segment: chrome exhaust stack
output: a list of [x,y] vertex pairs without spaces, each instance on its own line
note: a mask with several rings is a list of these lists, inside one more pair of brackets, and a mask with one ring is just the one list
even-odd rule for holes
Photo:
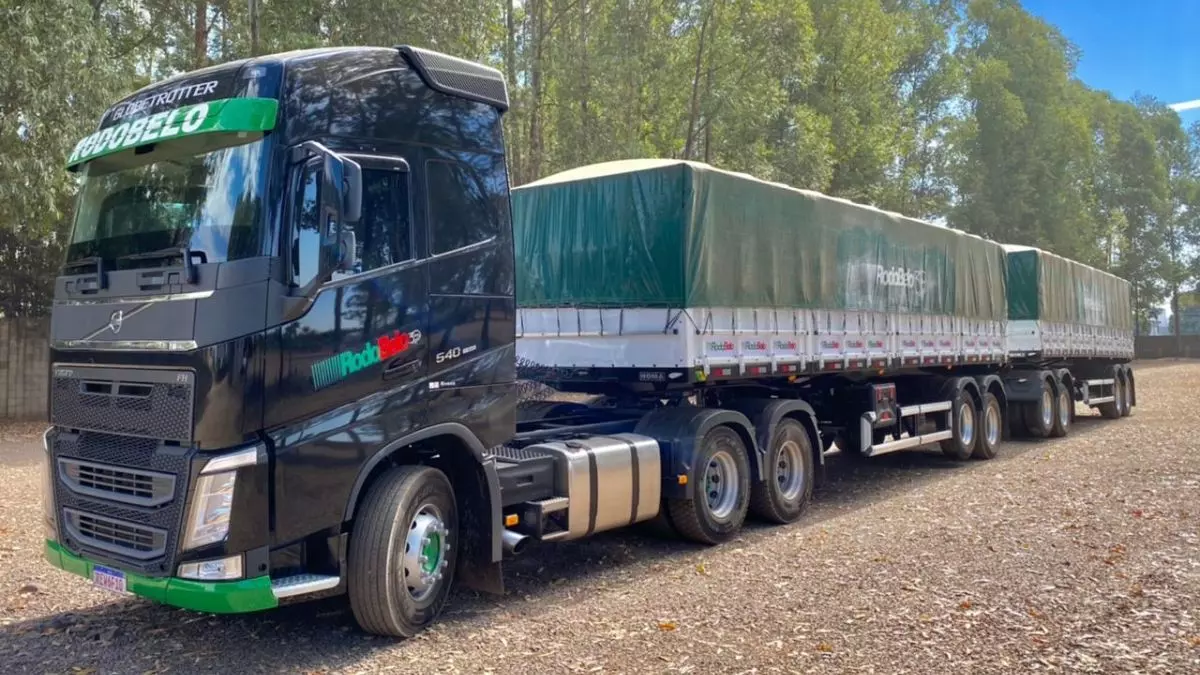
[[502,542],[504,551],[510,555],[518,555],[523,552],[530,538],[526,535],[521,534],[512,530],[505,529],[502,533]]

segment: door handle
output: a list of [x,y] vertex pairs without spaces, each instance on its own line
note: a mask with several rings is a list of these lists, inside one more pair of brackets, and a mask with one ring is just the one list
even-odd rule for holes
[[384,379],[389,379],[414,374],[416,373],[421,363],[421,359],[416,359],[405,362],[393,363],[386,366],[383,373]]

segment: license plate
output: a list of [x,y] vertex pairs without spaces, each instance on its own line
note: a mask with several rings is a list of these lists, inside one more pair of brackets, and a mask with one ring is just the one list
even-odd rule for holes
[[94,566],[93,571],[92,578],[94,586],[116,593],[123,594],[127,594],[126,581],[126,577],[122,571],[100,566]]

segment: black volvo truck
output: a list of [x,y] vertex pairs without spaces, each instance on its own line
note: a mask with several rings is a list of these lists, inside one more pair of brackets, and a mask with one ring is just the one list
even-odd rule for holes
[[[436,619],[454,579],[486,592],[502,593],[501,561],[533,540],[571,539],[655,518],[692,540],[715,544],[736,534],[748,512],[779,523],[799,518],[834,435],[850,438],[867,456],[926,442],[943,442],[957,458],[994,456],[1007,400],[1004,380],[981,364],[968,375],[918,374],[894,381],[848,374],[803,396],[784,392],[798,377],[754,377],[755,387],[708,387],[694,377],[677,386],[614,385],[617,394],[600,406],[546,402],[522,406],[517,377],[514,257],[502,117],[509,103],[504,78],[493,69],[414,47],[309,50],[255,58],[196,71],[147,87],[114,105],[68,159],[82,183],[71,240],[54,296],[45,495],[46,559],[107,589],[195,610],[228,613],[263,610],[294,601],[346,593],[358,623],[372,633],[409,637]],[[1129,413],[1131,372],[1111,363],[1092,403]],[[884,420],[911,422],[904,440],[881,443]],[[1028,370],[1037,394],[1064,380],[1046,370]],[[1031,416],[1051,419],[1051,399],[1030,395]]]

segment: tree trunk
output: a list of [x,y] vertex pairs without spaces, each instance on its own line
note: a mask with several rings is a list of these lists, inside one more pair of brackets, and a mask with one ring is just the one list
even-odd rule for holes
[[696,53],[689,111],[689,115],[684,153],[684,159],[692,160],[695,150],[697,129],[696,125],[699,117],[701,76],[705,46],[712,5],[708,5],[704,12],[702,20]]
[[[517,86],[515,0],[507,0],[505,16],[507,34],[504,47],[504,64],[507,82],[508,86],[513,93],[511,105],[515,112],[519,110],[520,106],[516,96]],[[509,145],[509,161],[510,181],[514,186],[522,182],[523,173],[522,152],[523,145],[518,133],[514,133]],[[509,118],[515,120],[520,118],[510,113]]]
[[581,0],[580,7],[580,38],[581,60],[580,123],[580,143],[577,147],[581,158],[585,158],[589,155],[584,149],[590,141],[589,116],[589,96],[590,84],[588,34],[588,0]]
[[194,23],[193,63],[195,68],[203,68],[207,63],[207,54],[208,34],[207,19],[208,5],[207,0],[196,0],[195,4]]
[[543,135],[542,108],[543,100],[542,79],[544,63],[544,46],[547,37],[544,33],[545,17],[545,0],[530,0],[527,5],[531,13],[530,32],[533,43],[533,52],[530,73],[531,101],[529,111],[529,127],[530,131],[528,173],[526,180],[536,180],[541,177],[544,148]]
[[259,43],[260,39],[259,30],[259,0],[248,0],[249,5],[248,9],[249,13],[250,45],[250,54],[253,56],[259,54]]

